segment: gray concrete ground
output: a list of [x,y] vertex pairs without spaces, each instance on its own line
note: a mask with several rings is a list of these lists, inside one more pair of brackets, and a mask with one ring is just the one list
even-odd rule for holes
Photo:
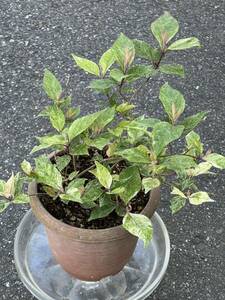
[[[198,51],[182,52],[177,55],[176,62],[184,62],[187,74],[185,79],[170,78],[169,81],[183,91],[186,97],[188,114],[203,110],[211,110],[210,115],[199,131],[204,137],[203,141],[215,151],[225,154],[225,100],[224,96],[225,78],[225,0],[191,0],[157,1],[139,0],[94,0],[90,1],[78,0],[13,0],[0,0],[0,97],[1,101],[0,118],[0,172],[2,177],[7,177],[12,170],[17,171],[20,161],[28,155],[35,142],[34,135],[40,135],[47,129],[47,124],[35,117],[47,101],[41,89],[43,71],[46,66],[56,73],[64,84],[70,76],[69,87],[73,94],[74,103],[81,105],[83,112],[93,111],[99,102],[86,88],[88,79],[84,74],[76,71],[69,53],[74,52],[94,59],[110,46],[112,42],[121,31],[131,37],[150,40],[148,26],[151,21],[166,9],[178,18],[181,24],[180,37],[195,35],[200,39],[204,47]],[[224,174],[211,180],[204,178],[199,182],[204,189],[212,191],[215,203],[198,207],[187,207],[179,214],[173,217],[170,214],[167,203],[168,197],[166,192],[162,194],[163,202],[160,212],[169,229],[172,245],[171,261],[166,275],[160,286],[148,300],[225,300],[225,220],[224,215],[225,203],[225,178]],[[18,279],[13,260],[13,240],[17,226],[27,208],[9,209],[0,216],[0,299],[9,300],[34,299]],[[138,111],[143,112],[160,111],[157,96],[159,87],[163,80],[158,80],[151,83],[137,101]]]

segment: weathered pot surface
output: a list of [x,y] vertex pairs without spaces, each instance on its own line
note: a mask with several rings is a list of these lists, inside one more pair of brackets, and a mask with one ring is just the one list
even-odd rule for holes
[[[78,279],[88,281],[97,281],[107,276],[119,273],[129,260],[133,253],[137,242],[137,238],[128,233],[122,226],[118,226],[106,229],[97,229],[99,230],[77,228],[64,223],[61,221],[56,219],[46,210],[37,196],[37,184],[34,182],[29,185],[30,203],[34,214],[41,223],[44,224],[47,234],[51,250],[56,260],[63,268],[66,271]],[[159,189],[153,189],[150,195],[150,198],[142,213],[150,218],[152,216],[159,204],[160,197],[160,193]]]

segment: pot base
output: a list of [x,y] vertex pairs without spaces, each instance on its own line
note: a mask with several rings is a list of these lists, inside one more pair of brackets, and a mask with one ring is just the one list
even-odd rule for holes
[[143,248],[143,243],[139,241],[131,259],[121,272],[113,276],[107,277],[97,282],[85,282],[72,277],[61,268],[55,261],[50,250],[44,228],[36,219],[30,210],[24,217],[18,228],[15,240],[15,247],[14,252],[16,265],[20,278],[29,291],[39,300],[123,300],[142,300],[149,296],[156,288],[162,279],[168,264],[170,252],[170,245],[168,233],[163,222],[157,213],[153,214],[152,220],[154,231],[153,239],[147,248]]

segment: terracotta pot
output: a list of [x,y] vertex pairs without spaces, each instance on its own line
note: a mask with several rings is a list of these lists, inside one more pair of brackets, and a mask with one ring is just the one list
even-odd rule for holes
[[[101,229],[97,230],[77,228],[66,224],[53,217],[44,207],[37,196],[33,196],[37,193],[37,184],[32,182],[29,186],[30,202],[33,212],[39,221],[44,224],[47,234],[49,243],[53,254],[56,260],[63,268],[66,271],[76,278],[87,281],[97,281],[109,275],[114,275],[120,271],[121,271],[132,255],[137,242],[137,238],[128,233],[122,226],[118,226],[106,229]],[[151,218],[159,203],[160,195],[159,189],[156,189],[151,192],[149,201],[144,209],[142,213]]]

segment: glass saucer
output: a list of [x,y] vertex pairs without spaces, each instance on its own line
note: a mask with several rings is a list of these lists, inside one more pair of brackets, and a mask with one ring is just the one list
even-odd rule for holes
[[43,225],[39,223],[30,209],[26,214],[22,220],[17,230],[14,247],[15,264],[20,278],[28,290],[39,300],[137,300],[142,300],[149,296],[157,287],[161,281],[166,271],[169,260],[170,252],[170,243],[167,230],[162,220],[156,212],[151,220],[154,228],[154,236],[149,246],[145,249],[142,242],[138,241],[137,246],[133,255],[129,262],[119,274],[107,277],[97,282],[85,282],[72,277],[62,269],[53,257],[49,247],[46,234]]

